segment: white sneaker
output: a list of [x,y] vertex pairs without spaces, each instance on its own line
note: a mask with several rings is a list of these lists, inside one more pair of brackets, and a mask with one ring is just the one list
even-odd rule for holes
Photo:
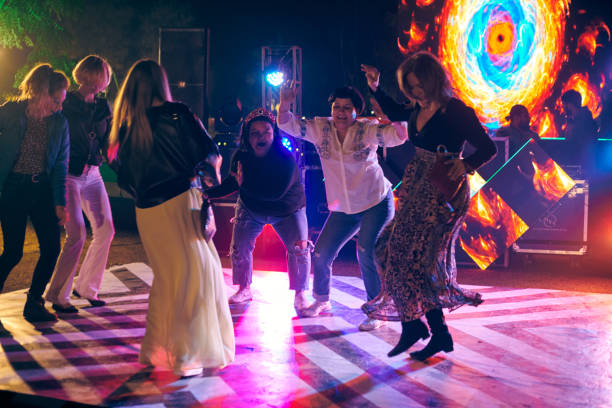
[[238,304],[250,301],[252,300],[252,295],[251,291],[249,287],[244,288],[240,289],[237,292],[228,299],[228,303],[231,304]]
[[332,310],[331,309],[331,305],[330,301],[320,301],[316,300],[313,304],[306,308],[301,310],[300,317],[311,317],[318,316],[320,313]]
[[300,292],[296,292],[294,302],[294,307],[299,316],[301,312],[308,307],[308,301],[304,290]]
[[197,368],[183,368],[179,370],[175,373],[181,377],[189,377],[198,376],[202,374],[203,373],[203,369],[204,368],[201,367]]
[[358,327],[360,331],[371,331],[376,329],[380,327],[386,323],[385,321],[375,319],[368,317],[361,323]]

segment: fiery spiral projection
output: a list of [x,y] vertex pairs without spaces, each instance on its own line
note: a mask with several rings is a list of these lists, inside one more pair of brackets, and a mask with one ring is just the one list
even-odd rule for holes
[[559,70],[568,56],[564,51],[564,38],[566,17],[569,10],[569,0],[476,0],[472,1],[448,0],[442,10],[440,24],[439,56],[450,75],[452,84],[459,98],[471,104],[482,122],[493,129],[499,126],[499,120],[507,115],[512,106],[519,103],[527,107],[530,112],[539,112],[544,102],[550,95]]

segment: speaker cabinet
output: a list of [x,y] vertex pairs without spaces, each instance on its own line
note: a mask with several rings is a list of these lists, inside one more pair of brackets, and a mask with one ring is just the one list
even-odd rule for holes
[[209,114],[208,99],[209,41],[210,33],[209,29],[197,28],[159,28],[158,62],[165,68],[174,100],[182,102],[189,106],[200,118],[207,118]]

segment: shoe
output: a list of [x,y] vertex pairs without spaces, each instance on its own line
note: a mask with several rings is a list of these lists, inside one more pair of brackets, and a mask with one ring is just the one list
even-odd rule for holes
[[304,309],[302,309],[301,313],[301,317],[311,317],[318,316],[320,313],[330,311],[331,309],[331,305],[330,301],[317,301],[316,301],[308,307]]
[[453,341],[445,322],[443,313],[441,309],[435,309],[426,313],[426,317],[432,333],[432,337],[426,347],[418,351],[410,353],[411,358],[420,361],[424,361],[428,358],[441,351],[449,352],[453,351]]
[[197,376],[202,374],[203,373],[203,369],[201,366],[200,368],[180,369],[176,374],[181,376],[182,378],[191,377]]
[[[106,305],[106,301],[105,301],[98,299],[92,299],[86,298],[87,301],[94,307],[100,307]],[[75,297],[80,298],[82,298],[82,296],[75,290],[73,290],[72,293]]]
[[247,302],[252,300],[252,295],[251,291],[249,287],[245,287],[240,289],[233,295],[228,299],[228,303],[231,304],[238,304]]
[[78,313],[78,309],[74,306],[70,304],[69,303],[66,307],[60,304],[55,304],[55,302],[52,306],[53,309],[60,313]]
[[301,312],[308,307],[308,303],[305,292],[301,291],[300,293],[296,292],[296,293],[294,301],[294,308],[299,316]]
[[357,327],[361,331],[371,331],[376,329],[380,327],[386,323],[385,321],[372,318],[368,317]]
[[435,354],[441,351],[449,352],[453,352],[453,341],[451,336],[449,332],[444,333],[434,333],[426,347],[421,350],[414,352],[410,352],[410,358],[420,361],[424,361]]
[[419,319],[406,322],[401,322],[402,328],[402,332],[399,341],[395,347],[387,353],[388,357],[392,357],[402,353],[411,347],[420,339],[424,339],[429,337],[429,331],[426,325]]
[[43,298],[35,299],[28,297],[23,311],[23,315],[26,320],[32,323],[40,322],[57,321],[58,319],[56,315],[48,311],[44,306],[44,301],[41,299]]

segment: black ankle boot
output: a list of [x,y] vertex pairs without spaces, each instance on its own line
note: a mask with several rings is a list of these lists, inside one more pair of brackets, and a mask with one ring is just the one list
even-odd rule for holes
[[38,322],[57,321],[56,315],[47,311],[44,305],[44,300],[41,298],[33,298],[28,295],[24,309],[23,314],[24,318],[28,321],[33,323]]
[[424,339],[430,336],[426,325],[419,319],[416,319],[408,322],[401,322],[402,328],[402,332],[398,343],[392,350],[388,352],[388,357],[393,357],[407,350],[421,338]]
[[441,309],[436,309],[426,313],[426,317],[432,333],[432,337],[426,347],[418,351],[410,353],[411,358],[416,360],[423,361],[441,351],[449,352],[453,351],[453,340],[444,321],[444,317]]

